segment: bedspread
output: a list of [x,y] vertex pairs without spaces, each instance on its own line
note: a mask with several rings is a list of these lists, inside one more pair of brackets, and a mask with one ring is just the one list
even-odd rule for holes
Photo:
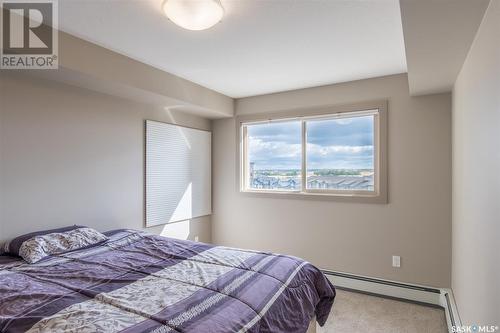
[[166,332],[265,332],[282,333],[305,332],[314,315],[321,326],[326,321],[335,297],[335,289],[324,275],[315,266],[295,257],[211,245],[162,237],[134,230],[118,230],[107,233],[109,240],[99,245],[47,258],[35,264],[27,264],[19,258],[0,256],[0,332],[7,332]]

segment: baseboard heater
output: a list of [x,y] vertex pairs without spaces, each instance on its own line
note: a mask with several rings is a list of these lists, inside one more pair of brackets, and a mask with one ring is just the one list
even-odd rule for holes
[[457,327],[461,325],[453,295],[451,290],[446,288],[434,288],[421,285],[417,285],[371,277],[352,274],[343,272],[327,270],[322,270],[327,277],[337,288],[342,289],[351,290],[368,294],[375,295],[398,300],[407,301],[419,304],[441,307],[445,310],[446,318],[449,331],[452,332],[452,327]]

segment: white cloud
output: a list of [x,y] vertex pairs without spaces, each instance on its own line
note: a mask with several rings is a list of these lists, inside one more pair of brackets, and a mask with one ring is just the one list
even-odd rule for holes
[[353,118],[339,118],[341,119],[337,119],[334,121],[338,124],[343,125],[351,124],[353,122]]
[[295,158],[301,156],[301,144],[290,144],[285,142],[277,141],[264,141],[260,139],[250,137],[249,144],[249,151],[251,155],[258,156],[269,157],[274,159],[277,158]]
[[[342,145],[338,145],[324,146],[316,144],[307,144],[307,156],[310,167],[327,168],[368,168],[372,163],[373,146],[369,145],[354,146]],[[254,137],[250,137],[249,143],[249,150],[250,160],[256,162],[260,168],[275,168],[279,169],[288,168],[300,168],[300,164],[302,148],[300,143],[289,143],[281,141],[269,141]]]
[[345,146],[338,145],[326,146],[322,146],[315,144],[307,144],[307,150],[308,154],[315,154],[323,156],[329,155],[333,153],[357,154],[366,152],[370,152],[373,150],[373,146],[369,145],[363,146]]

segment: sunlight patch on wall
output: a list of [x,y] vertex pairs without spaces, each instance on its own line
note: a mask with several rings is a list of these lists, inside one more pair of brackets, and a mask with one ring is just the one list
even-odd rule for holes
[[186,240],[189,238],[190,232],[190,220],[184,220],[186,221],[182,221],[174,223],[166,224],[160,234],[161,236],[174,238],[179,239]]
[[191,216],[193,203],[192,192],[192,183],[189,183],[188,187],[187,187],[174,212],[172,215],[171,219],[172,221],[176,221],[181,220],[187,216]]

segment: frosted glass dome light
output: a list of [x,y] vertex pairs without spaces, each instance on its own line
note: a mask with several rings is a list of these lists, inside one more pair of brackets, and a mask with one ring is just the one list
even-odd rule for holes
[[190,30],[205,30],[217,24],[222,18],[224,14],[224,10],[219,0],[165,0],[163,3],[163,10],[166,15],[172,22],[181,27]]

